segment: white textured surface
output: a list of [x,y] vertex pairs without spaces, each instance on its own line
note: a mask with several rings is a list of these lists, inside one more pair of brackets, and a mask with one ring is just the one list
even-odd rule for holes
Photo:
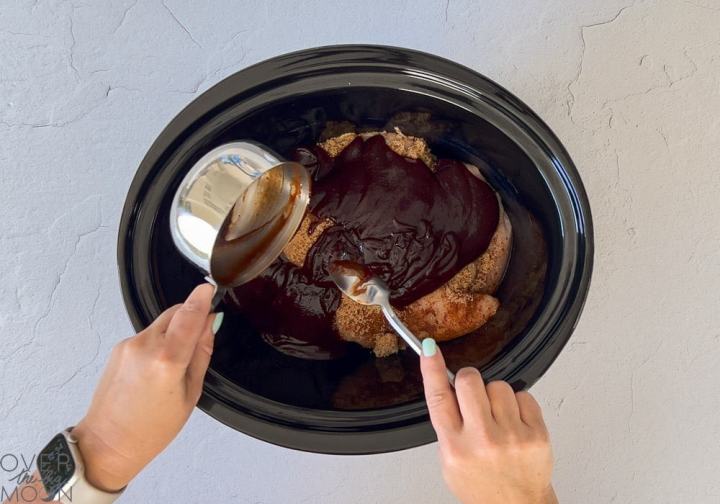
[[[132,331],[122,305],[115,265],[116,230],[124,197],[137,165],[155,136],[182,107],[218,80],[254,62],[294,49],[334,43],[367,42],[406,46],[440,54],[476,69],[508,87],[544,117],[568,148],[582,174],[593,205],[596,234],[596,271],[586,310],[572,341],[534,391],[544,406],[557,452],[555,484],[563,502],[604,503],[715,503],[720,501],[720,397],[718,393],[720,326],[720,0],[704,0],[630,3],[614,0],[573,1],[435,2],[308,1],[288,9],[289,2],[93,1],[4,0],[0,6],[0,164],[2,199],[0,310],[0,452],[34,452],[58,429],[75,422],[84,410],[110,347]],[[385,456],[345,458],[304,454],[277,448],[240,435],[197,411],[179,439],[129,488],[125,502],[351,503],[454,502],[441,483],[433,446]]]

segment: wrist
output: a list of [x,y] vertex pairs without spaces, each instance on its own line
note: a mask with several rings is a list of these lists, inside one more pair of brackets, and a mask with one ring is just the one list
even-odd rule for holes
[[72,435],[77,441],[77,445],[82,458],[84,466],[85,480],[91,485],[99,490],[111,493],[118,492],[127,486],[136,472],[131,468],[128,460],[115,451],[87,425],[83,419],[72,431]]

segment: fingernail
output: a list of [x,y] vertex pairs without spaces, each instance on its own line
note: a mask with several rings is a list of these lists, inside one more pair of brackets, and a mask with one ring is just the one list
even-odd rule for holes
[[422,348],[424,357],[431,357],[435,355],[437,350],[437,346],[436,341],[432,338],[425,338],[422,342]]
[[212,325],[212,330],[213,334],[217,334],[222,324],[224,317],[224,312],[220,312],[216,313],[215,318]]

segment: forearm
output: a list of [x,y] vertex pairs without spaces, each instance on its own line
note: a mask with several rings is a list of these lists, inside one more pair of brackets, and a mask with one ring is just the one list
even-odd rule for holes
[[25,481],[15,488],[12,492],[2,486],[2,494],[0,498],[3,498],[2,504],[16,504],[47,503],[47,495],[37,471],[30,475],[24,477]]

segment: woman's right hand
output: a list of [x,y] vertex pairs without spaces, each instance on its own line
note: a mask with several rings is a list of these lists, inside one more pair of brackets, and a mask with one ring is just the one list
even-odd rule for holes
[[550,481],[553,463],[552,449],[539,405],[528,392],[515,393],[507,382],[491,382],[486,386],[478,370],[471,368],[463,368],[457,373],[454,391],[448,382],[444,359],[434,340],[426,338],[423,342],[423,355],[421,362],[426,398],[432,423],[438,436],[440,456],[444,478],[450,489],[463,504],[511,504],[558,503]]

